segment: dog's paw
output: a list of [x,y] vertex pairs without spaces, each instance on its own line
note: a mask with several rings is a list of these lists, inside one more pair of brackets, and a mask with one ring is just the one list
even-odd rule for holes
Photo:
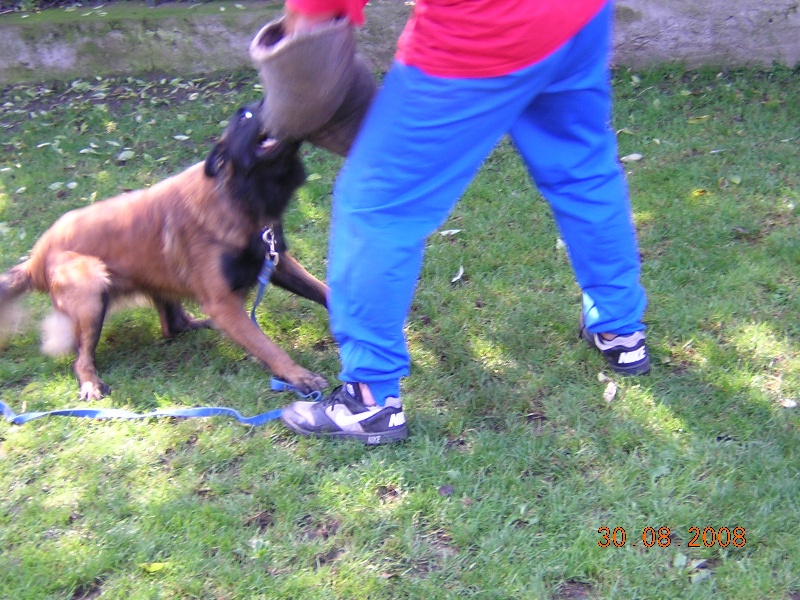
[[299,374],[284,378],[287,382],[294,386],[301,394],[309,394],[315,391],[320,391],[328,387],[328,383],[324,376],[302,369],[297,373]]
[[169,338],[191,331],[202,329],[213,329],[213,322],[209,319],[203,319],[195,318],[188,314],[186,314],[184,319],[176,320],[170,323],[169,328],[165,334],[165,337]]
[[89,381],[82,383],[80,390],[80,399],[83,401],[94,400],[98,400],[109,393],[110,389],[106,384],[98,380],[96,383]]

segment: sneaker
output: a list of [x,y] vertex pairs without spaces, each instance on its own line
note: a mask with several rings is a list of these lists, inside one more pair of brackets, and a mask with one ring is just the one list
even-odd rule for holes
[[580,336],[596,349],[601,352],[614,372],[624,375],[643,375],[649,373],[651,368],[650,358],[646,346],[644,333],[640,331],[625,335],[618,335],[610,340],[606,340],[600,335],[589,332],[585,325],[583,315],[581,313],[580,326]]
[[367,406],[363,403],[358,385],[354,383],[347,383],[338,387],[327,397],[318,402],[298,401],[283,408],[281,417],[286,426],[298,434],[318,436],[333,436],[358,439],[366,445],[376,445],[389,443],[401,440],[407,437],[408,433],[401,402],[399,398],[388,398],[385,406]]

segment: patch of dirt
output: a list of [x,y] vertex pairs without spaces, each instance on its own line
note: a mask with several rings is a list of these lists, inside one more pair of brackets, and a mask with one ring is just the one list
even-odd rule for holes
[[572,581],[568,581],[560,585],[554,597],[559,600],[581,600],[589,598],[593,590],[593,586],[587,583]]

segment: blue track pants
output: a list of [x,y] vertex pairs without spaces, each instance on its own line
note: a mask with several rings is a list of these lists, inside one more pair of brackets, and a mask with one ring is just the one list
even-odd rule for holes
[[611,96],[608,61],[612,12],[608,4],[587,26],[552,55],[531,66],[505,76],[476,79],[431,77],[414,68],[395,62],[383,82],[335,185],[328,273],[331,327],[341,352],[341,380],[367,383],[380,405],[389,396],[399,396],[399,379],[409,373],[410,360],[403,330],[422,263],[425,239],[442,224],[488,155],[503,136],[509,133],[535,184],[550,205],[584,297],[584,311],[589,331],[625,334],[640,330],[647,297],[639,282],[640,264],[624,175],[618,163],[616,138],[610,124]]

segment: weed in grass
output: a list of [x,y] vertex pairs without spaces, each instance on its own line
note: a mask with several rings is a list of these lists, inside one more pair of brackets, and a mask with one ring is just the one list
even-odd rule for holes
[[[17,427],[0,424],[0,595],[11,598],[512,598],[791,598],[800,594],[798,417],[793,406],[800,394],[800,329],[797,291],[800,88],[797,70],[691,71],[670,67],[642,72],[615,72],[615,122],[622,156],[641,155],[625,163],[650,301],[647,317],[654,370],[648,378],[616,381],[617,395],[604,401],[603,360],[576,337],[579,294],[549,212],[507,141],[500,143],[442,230],[432,236],[407,329],[414,365],[403,389],[412,435],[404,444],[368,450],[358,445],[296,438],[277,424],[251,430],[224,420],[113,422],[48,419]],[[64,211],[162,178],[202,159],[236,107],[259,97],[254,73],[238,73],[193,79],[120,77],[7,88],[0,111],[4,155],[0,162],[0,269],[14,265],[44,229]],[[240,349],[209,330],[162,341],[153,311],[139,308],[109,316],[97,358],[113,391],[104,404],[140,411],[172,405],[227,404],[249,415],[292,400],[269,390],[267,374]],[[17,410],[47,410],[75,403],[70,360],[40,357],[36,329],[31,327],[6,342],[0,355],[0,398]],[[339,364],[324,310],[272,288],[258,313],[261,326],[303,365],[335,379]],[[309,178],[286,217],[289,246],[313,274],[324,276],[331,187],[342,161],[309,146],[304,151]],[[47,313],[46,298],[28,298],[25,305],[35,320]],[[747,532],[734,543],[724,533],[739,527]],[[615,537],[604,543],[603,526]]]

